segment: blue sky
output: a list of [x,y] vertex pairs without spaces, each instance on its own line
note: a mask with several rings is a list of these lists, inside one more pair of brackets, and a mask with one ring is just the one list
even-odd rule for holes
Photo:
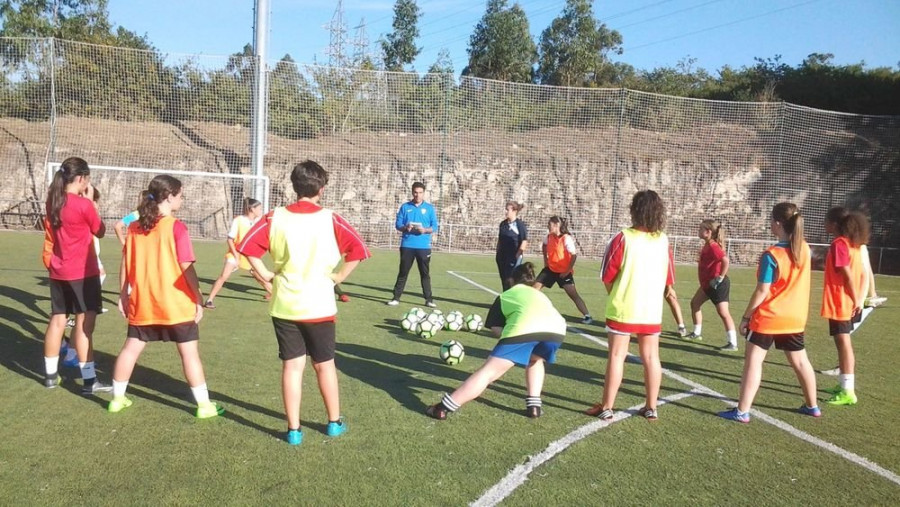
[[[783,56],[782,61],[794,66],[812,52],[833,53],[837,64],[865,62],[868,67],[888,66],[897,69],[900,62],[900,0],[594,0],[594,16],[622,34],[624,54],[612,57],[641,69],[674,65],[687,56],[697,59],[696,65],[711,71],[726,65],[737,67],[754,64],[753,57]],[[254,0],[109,0],[111,21],[140,34],[147,34],[154,45],[165,53],[223,55],[238,51],[253,38]],[[288,53],[300,63],[327,62],[328,31],[324,27],[332,20],[337,2],[322,0],[271,0],[270,57],[274,60]],[[423,72],[435,61],[441,48],[449,50],[457,74],[466,66],[468,39],[485,9],[486,0],[418,0],[421,10],[419,46],[423,49],[412,67]],[[365,19],[371,51],[377,51],[376,39],[391,31],[393,0],[343,0],[344,19],[348,27],[348,39],[353,39],[361,19]],[[535,40],[564,7],[565,0],[520,0]]]

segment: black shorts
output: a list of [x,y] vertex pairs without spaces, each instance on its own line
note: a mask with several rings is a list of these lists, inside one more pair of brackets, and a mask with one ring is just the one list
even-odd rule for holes
[[829,319],[829,332],[832,337],[841,334],[851,334],[862,320],[862,313],[860,312],[849,320],[843,321],[833,320]]
[[135,338],[145,342],[166,342],[185,343],[199,340],[199,327],[196,322],[190,321],[190,322],[168,325],[128,325],[127,338]]
[[545,267],[541,271],[536,278],[536,282],[541,283],[544,287],[552,288],[555,283],[561,288],[567,285],[574,285],[575,282],[573,274],[571,273],[564,277],[557,273],[556,273]]
[[764,334],[751,331],[747,337],[747,341],[756,345],[768,351],[774,343],[776,349],[788,351],[799,351],[805,349],[804,337],[804,333],[786,334]]
[[78,314],[90,311],[100,313],[102,304],[100,279],[98,275],[82,279],[70,281],[50,279],[51,305],[51,315],[60,314]]
[[714,289],[708,285],[704,290],[704,292],[711,302],[715,305],[725,302],[729,302],[730,292],[730,279],[726,276],[720,284]]
[[311,323],[291,321],[272,317],[279,349],[279,358],[285,361],[293,359],[309,354],[315,364],[334,359],[336,335],[335,330],[335,322],[331,321]]

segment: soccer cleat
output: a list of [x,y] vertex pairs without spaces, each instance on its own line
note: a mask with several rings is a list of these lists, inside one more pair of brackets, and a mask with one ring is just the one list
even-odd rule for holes
[[726,411],[718,412],[717,416],[730,420],[740,422],[746,424],[750,422],[750,416],[749,412],[745,413],[740,412],[736,407]]
[[44,382],[44,386],[49,389],[57,388],[61,383],[61,377],[57,374],[53,375],[49,375],[45,377]]
[[394,299],[393,299],[385,303],[389,306],[397,306],[399,305],[399,301]]
[[603,420],[610,420],[614,417],[614,413],[612,409],[604,409],[600,403],[594,405],[590,408],[584,411],[586,415],[593,416]]
[[857,397],[854,392],[851,392],[843,389],[839,392],[835,394],[829,399],[825,402],[831,405],[846,406],[855,405],[858,401]]
[[658,419],[658,413],[656,409],[652,409],[648,407],[643,407],[638,411],[638,415],[643,417],[650,421],[654,421]]
[[430,308],[437,308],[437,304],[432,301],[426,301],[424,305]]
[[434,405],[428,406],[425,411],[426,415],[435,419],[442,420],[446,420],[447,418],[448,412],[442,404],[439,403]]
[[83,385],[81,392],[82,395],[94,395],[94,394],[110,392],[112,391],[112,386],[95,379],[92,383]]
[[342,415],[337,422],[328,422],[326,429],[326,434],[330,437],[337,437],[347,432],[348,430],[348,426],[345,422]]
[[809,407],[803,404],[798,410],[799,414],[807,415],[818,418],[822,415],[820,408],[817,406],[813,407]]
[[837,367],[827,370],[821,370],[820,373],[824,375],[831,376],[839,376],[840,374],[840,368],[838,365]]
[[66,327],[69,328],[74,328],[75,326],[75,318],[73,317],[71,317],[67,319],[66,323]]
[[887,301],[887,297],[874,296],[876,297],[869,297],[864,300],[864,307],[876,308],[880,306]]
[[719,348],[720,351],[727,352],[731,352],[738,351],[738,345],[735,343],[727,343],[727,344]]
[[213,300],[207,300],[203,306],[207,309],[215,309],[216,307],[213,302]]
[[339,300],[344,303],[346,303],[350,302],[350,300],[349,296],[345,294],[341,294],[339,297]]
[[542,414],[542,407],[538,406],[530,406],[526,408],[526,416],[530,418],[539,418]]
[[686,338],[689,334],[685,326],[679,326],[677,331],[678,335],[682,338]]
[[129,407],[133,404],[132,400],[124,396],[119,397],[114,397],[109,403],[107,409],[108,413],[117,413]]
[[224,414],[226,410],[214,402],[207,402],[202,404],[198,405],[195,415],[197,419],[206,419],[215,417]]
[[696,341],[702,341],[702,335],[692,332],[683,338],[687,339],[685,340]]
[[299,430],[291,430],[287,431],[285,438],[286,442],[290,445],[296,446],[301,444],[303,439],[303,435],[302,431],[298,429]]
[[823,388],[823,391],[832,394],[836,394],[842,391],[844,389],[839,385],[841,384],[838,384],[833,387],[827,388]]
[[584,316],[581,322],[583,324],[588,325],[593,323],[593,320],[591,316],[589,315],[585,315],[587,316]]

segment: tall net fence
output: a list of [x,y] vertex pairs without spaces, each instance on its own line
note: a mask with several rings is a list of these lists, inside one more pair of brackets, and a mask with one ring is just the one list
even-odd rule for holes
[[[538,245],[551,214],[567,217],[582,249],[588,257],[600,257],[610,234],[630,222],[628,207],[633,192],[649,187],[663,195],[669,210],[668,230],[681,263],[697,259],[696,227],[703,218],[716,218],[727,227],[731,258],[737,264],[752,265],[771,238],[767,217],[772,205],[785,199],[797,203],[805,214],[809,241],[827,244],[822,217],[832,205],[864,209],[872,219],[872,265],[881,272],[900,273],[900,205],[894,196],[900,195],[900,118],[833,113],[782,103],[738,103],[681,98],[617,89],[587,89],[515,84],[439,74],[394,73],[302,65],[283,60],[270,67],[266,76],[268,117],[265,171],[271,181],[270,202],[274,207],[294,200],[288,174],[293,165],[307,157],[318,161],[331,172],[325,203],[349,218],[372,246],[395,247],[399,238],[393,227],[394,215],[415,181],[423,181],[443,223],[434,248],[466,252],[492,251],[507,199],[526,204],[522,217],[530,224],[533,245]],[[77,154],[95,165],[250,175],[250,128],[255,66],[253,58],[163,54],[45,39],[0,39],[0,170],[12,176],[0,190],[0,219],[5,227],[33,227],[44,200],[46,166]],[[197,237],[222,237],[219,229],[198,225],[239,212],[246,185],[221,185],[196,197],[180,213]],[[105,218],[127,213],[135,198],[133,189],[110,184],[102,211]]]

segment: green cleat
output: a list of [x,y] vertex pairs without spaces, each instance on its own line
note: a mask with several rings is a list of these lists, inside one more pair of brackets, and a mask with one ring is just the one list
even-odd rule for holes
[[840,384],[839,384],[829,388],[824,388],[823,391],[830,394],[837,394],[844,390],[841,388]]
[[208,402],[198,406],[196,412],[196,418],[201,419],[206,419],[215,417],[224,414],[225,410],[215,402]]
[[124,396],[119,397],[114,397],[109,403],[107,409],[109,413],[117,413],[129,407],[133,404],[132,400],[131,400]]
[[833,395],[833,397],[825,401],[831,405],[847,406],[854,405],[858,402],[857,397],[854,392],[842,390]]

